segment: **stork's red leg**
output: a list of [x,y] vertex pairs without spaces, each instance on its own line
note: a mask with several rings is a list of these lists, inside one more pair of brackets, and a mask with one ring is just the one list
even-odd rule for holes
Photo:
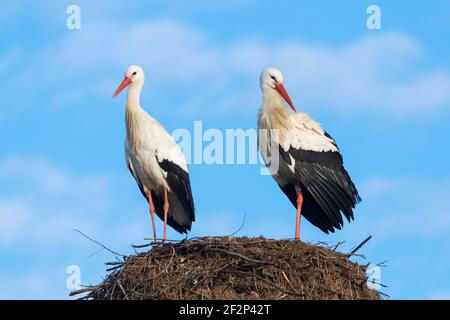
[[169,207],[168,194],[167,188],[164,188],[164,228],[163,239],[163,243],[167,242],[166,241],[166,236],[167,220]]
[[151,193],[151,189],[149,188],[147,188],[147,192],[149,203],[149,207],[152,221],[152,225],[154,238],[154,242],[156,242],[156,227],[154,215],[155,215],[155,209]]
[[295,239],[298,240],[300,239],[300,228],[301,212],[303,201],[303,197],[301,192],[298,192],[297,201],[296,199],[297,209],[296,226],[295,235]]

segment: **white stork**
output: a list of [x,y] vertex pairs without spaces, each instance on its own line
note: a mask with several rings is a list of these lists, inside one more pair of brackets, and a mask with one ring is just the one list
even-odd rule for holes
[[[302,215],[314,225],[326,233],[333,232],[335,228],[340,229],[343,225],[342,213],[350,223],[353,218],[353,209],[360,200],[358,192],[343,165],[343,158],[336,143],[330,135],[321,128],[320,124],[303,112],[297,112],[283,85],[283,77],[280,71],[272,68],[264,70],[260,77],[260,85],[263,95],[263,102],[258,115],[258,126],[260,133],[258,141],[258,146],[267,166],[271,165],[274,155],[278,161],[278,170],[271,172],[273,177],[279,186],[297,210],[295,237],[298,241],[300,234],[300,220]],[[292,110],[285,107],[284,101],[288,103]]]
[[143,69],[138,66],[129,66],[126,71],[124,79],[114,94],[114,99],[124,88],[128,87],[126,106],[126,133],[125,149],[126,163],[140,190],[149,203],[149,208],[152,221],[154,239],[156,243],[156,229],[154,217],[155,212],[164,222],[163,242],[166,242],[166,228],[167,224],[180,233],[187,233],[191,228],[192,223],[195,219],[194,205],[186,160],[181,150],[177,144],[160,123],[143,110],[140,105],[140,94],[144,84],[145,75]]

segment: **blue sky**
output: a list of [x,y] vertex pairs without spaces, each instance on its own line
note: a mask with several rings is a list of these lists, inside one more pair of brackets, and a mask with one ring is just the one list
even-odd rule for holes
[[[450,47],[447,40],[450,35],[450,3],[436,0],[421,4],[404,1],[314,1],[224,1],[202,0],[171,4],[166,1],[127,1],[110,6],[108,1],[10,2],[2,0],[0,16],[0,137],[0,298],[67,298],[66,269],[68,265],[80,265],[82,284],[97,283],[105,275],[103,262],[116,259],[109,252],[101,251],[90,257],[100,248],[72,230],[77,228],[114,250],[126,254],[133,253],[130,244],[140,243],[152,233],[146,204],[124,164],[124,95],[113,101],[110,97],[123,77],[124,69],[131,64],[143,65],[147,75],[142,100],[144,108],[163,123],[170,132],[178,128],[192,129],[194,120],[202,120],[204,129],[254,128],[261,99],[257,78],[264,67],[279,67],[285,75],[285,85],[298,109],[310,113],[334,136],[343,152],[346,166],[360,191],[363,201],[355,212],[356,220],[334,235],[325,235],[303,220],[302,239],[309,241],[346,242],[342,248],[347,251],[371,234],[374,238],[361,250],[367,258],[363,263],[388,261],[381,274],[386,293],[393,298],[450,298],[450,177],[448,139],[450,132]],[[191,179],[198,212],[191,236],[228,234],[237,230],[246,214],[246,223],[239,235],[288,238],[293,236],[295,215],[293,208],[270,177],[259,175],[260,165],[203,165],[190,165]],[[380,5],[382,17],[382,30],[368,30],[366,9],[371,4]],[[81,30],[68,30],[66,8],[73,3],[81,8]],[[171,231],[168,238],[179,239],[179,235]]]

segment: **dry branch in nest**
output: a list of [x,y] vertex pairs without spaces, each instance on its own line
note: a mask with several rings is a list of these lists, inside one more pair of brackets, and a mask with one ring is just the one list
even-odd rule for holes
[[157,246],[148,252],[126,257],[124,262],[109,263],[110,267],[108,276],[101,284],[74,292],[70,295],[84,294],[83,299],[266,299],[270,300],[281,299],[380,299],[381,294],[367,287],[366,267],[350,261],[347,254],[342,254],[326,248],[295,241],[258,238],[240,238],[230,237],[208,238],[207,237]]

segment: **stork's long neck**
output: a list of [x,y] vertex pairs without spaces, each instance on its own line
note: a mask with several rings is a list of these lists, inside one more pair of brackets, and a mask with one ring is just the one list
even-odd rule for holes
[[130,85],[127,93],[126,108],[132,110],[141,109],[140,104],[140,97],[143,86],[143,83],[132,83],[134,84]]
[[129,146],[136,150],[140,144],[140,136],[139,132],[143,121],[144,112],[140,105],[140,95],[143,87],[143,83],[135,83],[129,87],[127,95],[126,106],[126,114],[125,119],[126,121],[127,139]]
[[264,87],[262,91],[263,91],[263,102],[260,109],[259,114],[259,128],[272,129],[280,129],[284,128],[288,126],[288,119],[291,113],[286,107],[283,99],[279,93],[275,90],[268,87]]
[[266,109],[268,111],[272,111],[278,109],[285,109],[283,99],[281,96],[275,89],[267,87],[263,87],[262,91],[263,93],[263,101],[262,108]]
[[289,116],[290,118],[292,112],[285,107],[283,99],[275,89],[267,87],[263,87],[263,102],[259,111],[258,118],[258,128],[266,131],[260,131],[259,134],[264,134],[259,138],[264,138],[267,145],[267,152],[270,153],[272,138],[276,142],[278,142],[280,138],[284,140],[284,135],[289,131],[290,121]]

